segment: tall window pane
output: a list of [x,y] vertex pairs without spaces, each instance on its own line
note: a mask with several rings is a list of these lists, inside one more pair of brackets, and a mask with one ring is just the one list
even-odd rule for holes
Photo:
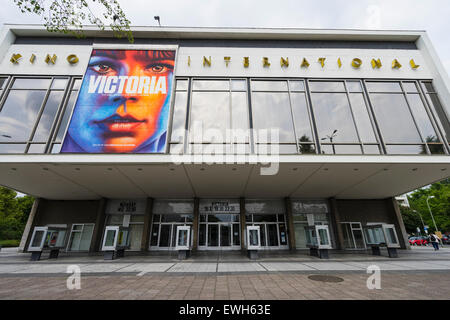
[[425,138],[427,142],[439,142],[439,140],[431,122],[429,118],[419,94],[408,94],[408,100],[415,119],[418,125],[423,137]]
[[195,143],[210,142],[225,142],[225,131],[230,125],[230,111],[229,113],[230,98],[228,92],[192,92],[192,100],[190,126],[190,141]]
[[[319,139],[325,143],[333,142],[334,143],[359,142],[348,102],[347,97],[345,93],[312,93],[311,95],[313,108],[317,127],[319,136]],[[335,133],[333,138],[333,132]]]
[[5,142],[28,141],[29,138],[45,96],[46,92],[44,91],[36,91],[30,90],[24,91],[11,91],[8,96],[4,105],[0,112],[0,142]]
[[261,129],[279,129],[279,142],[286,143],[295,143],[295,138],[288,93],[274,92],[270,93],[254,92],[252,96],[252,103],[253,123],[254,129],[260,130]]
[[172,131],[171,138],[171,142],[183,142],[184,138],[185,126],[186,119],[187,97],[187,92],[176,92],[175,99],[173,115]]
[[300,143],[305,143],[309,142],[314,143],[314,141],[310,122],[308,108],[306,99],[306,95],[303,93],[291,93],[291,99],[294,118],[297,137]]
[[64,93],[63,91],[52,91],[49,96],[45,106],[45,108],[40,118],[39,124],[32,140],[35,142],[45,142],[48,140],[50,132],[55,116],[60,105],[62,101]]
[[66,130],[70,117],[71,117],[73,108],[75,104],[78,92],[79,91],[72,91],[70,95],[69,100],[65,109],[64,114],[59,127],[56,139],[56,142],[61,142]]
[[413,119],[409,110],[404,96],[397,94],[371,94],[370,97],[373,107],[376,119],[380,128],[383,137],[386,143],[422,143],[421,139],[413,121]]
[[233,133],[234,137],[232,142],[236,142],[245,143],[249,142],[248,130],[249,128],[248,109],[248,101],[246,92],[232,92],[231,97],[232,106],[231,113],[231,129],[233,129]]
[[351,93],[349,96],[351,105],[360,137],[363,143],[375,143],[377,142],[376,138],[370,118],[368,112],[364,98],[362,94],[355,93]]

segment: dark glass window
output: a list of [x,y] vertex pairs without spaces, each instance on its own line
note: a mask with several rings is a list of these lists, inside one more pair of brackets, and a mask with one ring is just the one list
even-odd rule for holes
[[314,143],[310,120],[309,115],[307,102],[305,93],[291,93],[291,99],[296,132],[299,143]]
[[363,94],[354,93],[350,93],[349,97],[355,120],[357,126],[361,141],[364,143],[377,143],[377,140],[375,134],[369,115],[365,100],[364,99]]
[[402,92],[402,90],[399,82],[367,82],[366,84],[369,92]]
[[345,92],[344,84],[343,82],[323,81],[310,81],[309,83],[310,91],[314,91],[333,92]]
[[[352,119],[353,119],[347,97],[345,93],[312,93],[311,95],[313,108],[319,137],[322,143],[338,143],[359,142],[358,139],[355,126]],[[333,138],[333,132],[335,133]]]
[[380,128],[383,138],[386,143],[420,143],[422,142],[406,102],[404,95],[400,94],[371,94],[370,96],[376,119]]
[[42,114],[39,121],[39,125],[38,125],[33,138],[32,141],[37,142],[46,142],[49,137],[51,128],[55,118],[55,116],[62,101],[64,95],[64,91],[51,91],[51,92],[48,98]]
[[[295,138],[290,105],[288,93],[280,92],[265,93],[261,92],[254,92],[252,96],[253,127],[257,130],[266,129],[268,130],[273,129],[279,129],[279,142],[284,143],[295,143]],[[259,142],[277,142],[275,141],[263,141],[260,134],[258,134]],[[270,139],[270,132],[267,138]]]
[[59,127],[56,138],[56,142],[62,142],[62,140],[66,131],[70,117],[71,117],[73,109],[75,105],[77,96],[78,95],[78,91],[73,90],[71,93],[60,124]]
[[24,142],[28,140],[37,118],[40,109],[45,97],[46,93],[45,91],[30,90],[12,90],[9,94],[2,109],[0,111],[0,142]]
[[[184,141],[185,127],[186,116],[187,102],[188,92],[176,92],[175,98],[172,127],[171,142],[174,143],[174,142],[181,143]],[[178,85],[178,80],[177,83]]]

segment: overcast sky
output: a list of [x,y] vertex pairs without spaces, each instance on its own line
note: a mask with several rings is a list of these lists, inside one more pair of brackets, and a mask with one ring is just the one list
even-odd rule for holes
[[[450,0],[257,0],[166,0],[162,1],[142,0],[119,0],[132,25],[158,25],[153,16],[160,15],[162,25],[169,26],[260,27],[332,28],[381,29],[423,30],[427,31],[438,54],[448,73],[450,72]],[[0,23],[41,23],[40,19],[28,14],[22,14],[15,5],[13,0],[1,0]]]

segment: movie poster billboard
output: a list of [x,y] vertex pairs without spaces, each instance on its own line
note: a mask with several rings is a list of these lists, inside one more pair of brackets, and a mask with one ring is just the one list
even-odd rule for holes
[[93,50],[63,144],[60,153],[158,153],[165,152],[175,60],[175,50]]

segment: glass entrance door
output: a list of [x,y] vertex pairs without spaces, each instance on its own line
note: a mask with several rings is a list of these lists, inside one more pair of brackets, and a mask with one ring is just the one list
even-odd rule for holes
[[240,249],[240,233],[239,214],[202,214],[200,217],[198,243],[199,250],[231,250]]
[[345,249],[365,249],[366,247],[365,242],[363,237],[361,223],[357,222],[341,222],[344,236],[344,241]]
[[221,224],[220,227],[220,246],[223,247],[227,247],[231,246],[231,224]]

